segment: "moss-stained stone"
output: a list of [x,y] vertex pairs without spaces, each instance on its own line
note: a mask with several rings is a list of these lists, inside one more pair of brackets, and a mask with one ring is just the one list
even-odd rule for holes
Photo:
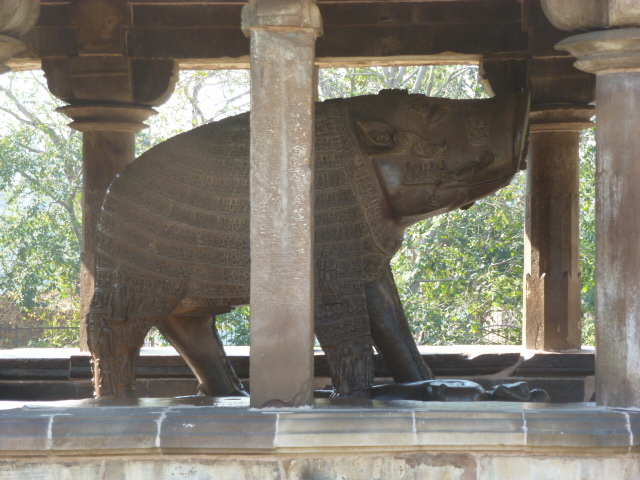
[[[53,462],[49,461],[33,462],[15,460],[17,461],[0,461],[0,480],[23,480],[27,479],[48,480],[77,480],[82,479],[86,480],[101,479],[100,474],[102,463],[100,460],[64,462],[58,460]],[[138,477],[141,478],[150,478],[148,477]]]
[[410,480],[476,480],[476,462],[474,458],[468,455],[434,454],[421,453],[413,454],[396,454],[390,453],[386,455],[332,457],[295,459],[283,462],[287,480],[380,480],[403,479]]
[[529,480],[570,480],[603,479],[630,480],[639,478],[640,466],[640,457],[636,456],[614,457],[547,457],[530,455],[532,456],[485,456],[480,461],[480,472],[477,480],[502,480],[506,479]]
[[[182,479],[201,480],[285,480],[280,476],[280,472],[277,462],[272,460],[263,461],[250,459],[238,460],[229,459],[213,460],[191,460],[187,459],[177,460],[165,459],[167,460],[108,460],[105,465],[104,480],[143,479],[152,479],[175,480]],[[93,477],[81,477],[89,479]]]

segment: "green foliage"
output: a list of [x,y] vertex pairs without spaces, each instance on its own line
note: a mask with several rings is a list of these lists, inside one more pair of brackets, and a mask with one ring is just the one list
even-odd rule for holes
[[414,334],[420,343],[436,345],[494,343],[519,343],[521,339],[522,289],[523,268],[523,217],[524,175],[518,175],[512,184],[493,195],[476,203],[470,210],[459,210],[421,222],[407,229],[403,246],[394,259],[392,265],[402,300]]
[[595,279],[595,257],[596,253],[595,224],[595,182],[596,160],[595,127],[590,129],[583,131],[580,144],[580,154],[581,158],[580,171],[580,215],[580,243],[582,290],[582,310],[583,318],[582,341],[583,345],[595,345],[595,294],[596,290]]
[[477,68],[472,66],[404,66],[400,67],[371,67],[330,69],[320,70],[319,81],[320,99],[342,98],[368,94],[374,94],[383,89],[405,89],[412,93],[422,93],[428,96],[454,98],[481,98],[486,96],[484,90],[477,80]]
[[60,103],[51,96],[41,74],[28,72],[2,76],[0,80],[0,117],[3,125],[0,138],[0,218],[2,225],[0,232],[0,295],[10,298],[25,311],[49,304],[56,297],[69,297],[78,294],[79,278],[79,241],[81,233],[80,206],[81,182],[81,142],[79,134],[67,127],[68,120],[54,110]]
[[217,328],[221,339],[225,345],[250,345],[250,310],[249,306],[241,306],[226,314],[217,317]]

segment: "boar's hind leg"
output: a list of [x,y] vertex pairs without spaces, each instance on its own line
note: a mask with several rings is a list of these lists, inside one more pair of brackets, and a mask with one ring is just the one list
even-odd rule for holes
[[189,316],[169,315],[158,323],[157,328],[176,349],[185,360],[200,382],[199,389],[201,393],[211,396],[247,396],[243,386],[228,360],[221,342],[212,316],[194,317]]
[[134,396],[137,359],[145,337],[153,323],[150,319],[134,318],[125,320],[111,318],[93,313],[89,316],[88,329],[89,346],[93,357],[93,368],[95,395],[99,398],[128,398]]
[[396,382],[412,382],[433,379],[433,375],[420,354],[411,333],[391,270],[390,265],[378,280],[368,283],[365,287],[372,339],[377,350],[383,357]]

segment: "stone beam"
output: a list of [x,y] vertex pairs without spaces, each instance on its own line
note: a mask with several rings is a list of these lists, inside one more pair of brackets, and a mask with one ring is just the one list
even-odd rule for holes
[[283,0],[268,2],[254,0],[243,9],[243,25],[251,41],[251,154],[250,187],[251,218],[250,226],[251,270],[251,406],[256,407],[287,404],[295,406],[312,404],[313,399],[314,291],[314,197],[313,193],[314,97],[314,53],[315,39],[321,32],[321,18],[315,2],[301,0]]
[[[341,58],[359,59],[401,57],[420,63],[419,57],[445,56],[450,61],[468,61],[470,56],[490,55],[525,57],[528,50],[529,34],[522,31],[522,5],[517,1],[398,2],[394,1],[363,2],[346,0],[337,2],[320,2],[320,8],[324,21],[324,36],[318,41],[316,57],[333,66]],[[248,67],[249,43],[242,33],[238,20],[243,2],[221,2],[204,0],[195,2],[159,1],[130,1],[132,19],[127,34],[127,56],[174,59],[191,68],[244,68]],[[13,63],[20,69],[36,64],[40,57],[75,55],[77,49],[74,42],[76,31],[70,20],[70,2],[49,0],[43,3],[43,14],[35,29],[23,39],[30,49]],[[567,55],[555,51],[556,56]]]

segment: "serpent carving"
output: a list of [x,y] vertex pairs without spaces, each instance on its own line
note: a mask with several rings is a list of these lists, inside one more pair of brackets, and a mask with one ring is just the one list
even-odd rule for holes
[[[519,168],[527,131],[528,96],[524,94],[479,100],[453,100],[430,98],[399,91],[386,91],[376,95],[326,101],[316,105],[315,141],[315,332],[325,352],[336,394],[367,397],[373,382],[373,344],[384,357],[396,382],[415,382],[433,378],[412,337],[390,269],[390,260],[400,246],[405,227],[420,220],[468,205],[508,184]],[[98,232],[97,280],[88,320],[96,394],[100,397],[125,397],[133,395],[136,359],[147,331],[155,325],[183,356],[199,380],[202,393],[215,396],[245,394],[242,385],[227,360],[213,318],[249,301],[249,114],[242,114],[180,134],[143,154],[115,179],[106,196]]]

